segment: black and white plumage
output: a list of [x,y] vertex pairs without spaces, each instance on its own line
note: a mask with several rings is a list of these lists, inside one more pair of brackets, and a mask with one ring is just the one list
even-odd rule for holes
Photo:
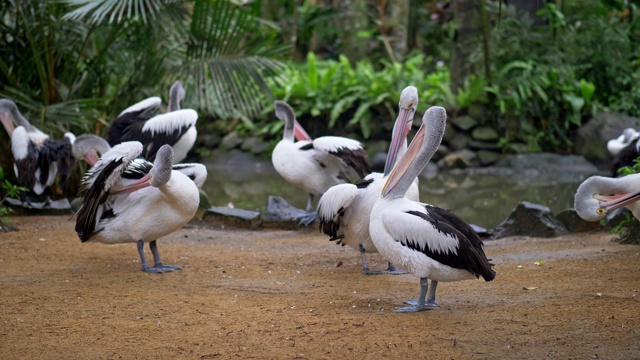
[[583,219],[587,221],[599,221],[606,217],[608,213],[619,208],[624,207],[630,210],[635,218],[640,220],[640,183],[640,174],[633,174],[618,178],[613,178],[598,176],[593,176],[585,180],[578,188],[574,197],[574,207],[578,215]]
[[640,139],[636,137],[631,140],[627,145],[620,149],[618,153],[614,157],[612,168],[612,176],[619,176],[618,170],[622,168],[627,166],[631,167],[631,166],[635,165],[635,161],[640,155]]
[[[108,152],[111,148],[107,141],[97,135],[89,134],[82,134],[77,137],[72,147],[74,158],[85,160],[90,166],[94,166],[99,161],[99,156]],[[200,190],[205,183],[207,176],[207,170],[204,165],[197,163],[181,163],[172,165],[172,170],[179,171],[188,176],[196,185]],[[140,161],[144,159],[139,159]]]
[[607,148],[611,155],[616,156],[621,150],[627,146],[634,140],[638,139],[640,136],[640,132],[638,132],[632,128],[626,128],[621,135],[614,139],[609,140],[607,143]]
[[[370,172],[367,155],[359,141],[341,137],[331,136],[319,137],[312,141],[296,121],[294,111],[286,102],[276,101],[275,108],[277,117],[285,122],[283,139],[277,144],[272,153],[272,162],[277,172],[287,181],[295,186],[304,189],[309,195],[306,211],[307,215],[301,220],[302,224],[308,225],[316,219],[317,215],[313,210],[313,202],[314,196],[320,196],[332,186],[348,182],[346,172],[350,169],[356,172],[361,179]],[[307,139],[294,142],[294,136]]]
[[[420,278],[420,294],[414,306],[399,308],[397,312],[412,312],[424,310],[435,306],[435,287],[438,282],[457,281],[482,277],[487,281],[493,280],[496,274],[484,252],[482,242],[476,232],[465,222],[452,212],[433,206],[409,200],[405,196],[413,181],[424,168],[441,143],[446,124],[446,110],[440,107],[431,107],[425,112],[422,125],[416,134],[405,154],[394,167],[382,191],[382,197],[375,202],[370,221],[370,234],[375,246],[385,258]],[[431,290],[427,299],[428,279],[432,280]]]
[[174,162],[178,163],[185,158],[195,142],[197,135],[196,125],[198,117],[198,113],[191,109],[180,109],[180,101],[184,96],[184,89],[178,80],[171,88],[168,112],[153,116],[161,104],[161,99],[157,97],[151,97],[133,105],[121,112],[119,116],[114,120],[107,132],[106,137],[111,146],[127,141],[139,141],[144,145],[142,157],[153,162],[156,153],[161,146],[165,144],[172,146],[174,153]]
[[64,188],[71,174],[75,160],[71,153],[71,148],[76,136],[67,131],[61,139],[53,139],[35,127],[23,116],[14,102],[8,99],[0,99],[0,120],[11,138],[11,147],[14,160],[14,170],[18,185],[28,188],[29,192],[26,196],[26,205],[34,205],[39,202],[48,201],[51,193],[49,188],[59,176],[59,188]]
[[[378,251],[371,239],[369,231],[369,226],[371,211],[375,203],[379,199],[385,181],[397,159],[401,158],[407,148],[407,136],[411,129],[416,108],[418,104],[418,93],[416,87],[410,86],[402,91],[399,104],[399,113],[394,126],[391,141],[384,173],[371,173],[355,184],[339,184],[328,189],[319,200],[318,209],[321,230],[340,245],[347,245],[360,252],[363,264],[363,273],[367,275],[382,274],[403,274],[407,271],[397,270],[390,261],[387,270],[377,271],[372,271],[367,267],[365,253],[377,253]],[[419,192],[417,178],[406,194],[408,199],[415,201],[419,201]]]
[[[82,242],[92,241],[110,244],[133,242],[137,243],[143,271],[161,273],[172,271],[182,267],[165,265],[161,261],[157,247],[156,240],[179,229],[192,219],[198,209],[199,199],[198,187],[188,176],[179,171],[172,170],[172,148],[167,145],[160,148],[153,164],[139,158],[144,146],[138,142],[126,142],[115,146],[103,155],[99,161],[88,171],[82,183],[88,190],[84,197],[82,207],[78,212],[75,230]],[[149,242],[155,263],[152,268],[147,265],[143,247],[145,242]]]

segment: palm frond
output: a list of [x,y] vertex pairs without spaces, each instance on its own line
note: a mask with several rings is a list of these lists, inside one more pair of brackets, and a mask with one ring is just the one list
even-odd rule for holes
[[279,75],[286,66],[274,57],[284,53],[285,48],[272,45],[275,34],[272,28],[264,25],[251,11],[228,0],[196,0],[191,25],[191,37],[187,46],[185,65],[182,72],[194,82],[197,90],[194,95],[195,101],[201,109],[226,119],[231,118],[243,119],[251,128],[250,118],[258,117],[265,106],[273,101],[273,96],[266,82],[266,78]]
[[66,4],[79,7],[65,15],[64,19],[71,20],[76,20],[89,19],[87,21],[92,24],[98,24],[108,18],[109,25],[114,22],[119,23],[125,19],[140,19],[145,23],[150,19],[154,19],[163,9],[165,2],[158,0],[62,0]]

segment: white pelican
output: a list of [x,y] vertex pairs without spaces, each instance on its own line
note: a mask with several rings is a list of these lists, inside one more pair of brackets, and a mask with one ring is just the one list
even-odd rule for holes
[[[117,243],[136,242],[144,271],[158,273],[170,272],[182,267],[163,264],[157,248],[156,240],[179,229],[192,219],[198,209],[199,201],[198,187],[187,175],[172,169],[171,159],[173,152],[169,145],[164,145],[158,150],[155,161],[152,166],[148,161],[137,158],[143,152],[143,146],[138,142],[126,142],[115,146],[101,157],[94,167],[89,170],[82,182],[88,189],[83,199],[83,204],[78,213],[75,229],[82,242],[93,241],[111,244]],[[154,258],[154,266],[148,267],[143,247],[148,241]]]
[[[487,282],[495,279],[495,274],[482,248],[482,242],[475,231],[465,222],[452,212],[433,206],[409,200],[405,196],[413,181],[424,168],[441,143],[446,123],[446,110],[441,107],[431,107],[424,113],[422,125],[416,134],[405,154],[394,167],[382,191],[382,196],[374,205],[370,221],[370,234],[375,246],[385,258],[420,278],[420,294],[414,306],[399,308],[397,312],[412,312],[424,310],[435,306],[435,289],[439,281],[455,281],[483,277]],[[428,279],[432,280],[429,298],[425,300],[428,287]]]
[[59,188],[64,188],[71,174],[75,160],[71,153],[72,144],[75,140],[75,136],[68,131],[61,139],[52,139],[34,126],[23,116],[14,102],[8,99],[0,99],[0,120],[11,139],[12,154],[15,160],[14,169],[18,184],[27,188],[31,191],[26,194],[27,204],[34,205],[38,202],[49,201],[49,196],[52,192],[49,188],[54,182],[57,176],[60,176]]
[[139,141],[145,146],[141,157],[153,161],[156,153],[162,145],[167,144],[172,146],[174,153],[174,162],[177,163],[186,158],[188,152],[193,146],[197,137],[196,123],[198,118],[198,113],[191,109],[180,109],[180,101],[184,96],[184,90],[180,82],[176,81],[170,90],[169,112],[151,117],[161,104],[161,99],[157,97],[151,97],[133,105],[121,112],[119,116],[114,120],[107,132],[106,137],[111,146],[127,141]]
[[[350,168],[362,178],[370,172],[367,156],[362,146],[358,141],[342,137],[326,136],[311,140],[302,127],[297,123],[293,110],[286,102],[276,101],[275,108],[276,116],[285,122],[283,139],[277,144],[272,153],[272,162],[276,170],[285,180],[294,185],[305,190],[309,195],[306,210],[307,215],[300,220],[301,224],[307,225],[315,221],[317,215],[313,208],[314,196],[321,196],[329,187],[348,182],[344,171]],[[294,135],[301,139],[307,139],[294,142]]]
[[621,207],[627,207],[632,213],[635,218],[640,220],[640,183],[640,174],[634,174],[618,178],[611,178],[599,176],[593,176],[585,180],[578,188],[574,197],[574,206],[576,211],[581,218],[587,221],[598,221],[602,219],[610,212]]
[[[363,273],[367,275],[382,274],[405,274],[406,271],[396,269],[390,261],[386,270],[378,271],[370,271],[366,262],[365,253],[374,253],[378,252],[371,239],[369,232],[369,222],[372,209],[376,201],[380,196],[385,179],[389,174],[397,159],[405,153],[407,146],[407,136],[411,129],[416,108],[418,104],[418,93],[416,87],[410,86],[402,91],[399,104],[399,113],[394,126],[391,144],[387,156],[384,173],[371,173],[355,184],[339,184],[328,189],[319,200],[318,213],[321,224],[320,226],[324,233],[331,236],[330,240],[337,240],[337,244],[347,245],[360,252],[363,264]],[[408,191],[407,196],[410,200],[419,201],[419,191],[417,181],[412,183]]]
[[[111,148],[107,141],[97,135],[89,134],[82,134],[77,137],[72,148],[73,154],[76,159],[84,159],[90,166],[94,166],[99,160],[98,152],[101,155],[111,150]],[[204,165],[196,163],[180,163],[172,165],[172,170],[179,171],[188,176],[196,185],[200,190],[207,178],[207,171]],[[142,159],[138,159],[140,162]]]
[[611,155],[617,155],[621,150],[627,146],[634,140],[640,138],[640,132],[635,131],[635,129],[631,128],[626,128],[620,136],[614,139],[609,140],[607,143],[607,148]]

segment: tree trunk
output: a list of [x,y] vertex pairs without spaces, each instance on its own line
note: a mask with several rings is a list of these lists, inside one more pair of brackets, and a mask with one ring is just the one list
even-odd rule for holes
[[366,2],[359,0],[336,0],[334,3],[335,8],[341,16],[338,17],[336,26],[342,31],[340,35],[342,42],[342,53],[346,55],[351,61],[357,61],[363,59],[366,55],[367,46],[369,39],[358,37],[358,31],[366,29],[368,21],[366,10]]
[[392,28],[391,35],[391,46],[394,54],[395,60],[402,61],[406,55],[408,51],[409,28],[410,22],[410,14],[411,0],[397,0],[389,3],[391,16],[391,24]]
[[459,89],[463,88],[465,79],[473,74],[480,74],[483,70],[482,64],[472,64],[471,57],[474,51],[477,51],[479,46],[483,44],[483,25],[481,1],[475,0],[457,0],[453,2],[454,19],[456,26],[456,34],[452,45],[451,60],[451,89],[454,94],[457,94]]

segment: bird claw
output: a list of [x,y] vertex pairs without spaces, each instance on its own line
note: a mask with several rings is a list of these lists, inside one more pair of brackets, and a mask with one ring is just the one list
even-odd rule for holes
[[[429,301],[430,300],[426,300],[424,303],[424,307],[426,308],[430,308],[431,309],[439,306],[439,304],[433,300]],[[419,302],[415,299],[413,299],[405,301],[405,303],[414,307],[416,307],[418,303]]]
[[145,266],[142,267],[142,271],[152,273],[162,273],[173,272],[171,271],[182,269],[182,267],[180,266],[173,265],[155,264],[153,267]]
[[409,313],[416,312],[434,309],[430,307],[421,307],[415,306],[411,306],[409,307],[404,307],[398,308],[397,307],[396,312],[401,313]]
[[307,226],[311,224],[316,220],[318,216],[317,213],[313,212],[306,212],[305,214],[299,217],[299,225],[306,226]]

